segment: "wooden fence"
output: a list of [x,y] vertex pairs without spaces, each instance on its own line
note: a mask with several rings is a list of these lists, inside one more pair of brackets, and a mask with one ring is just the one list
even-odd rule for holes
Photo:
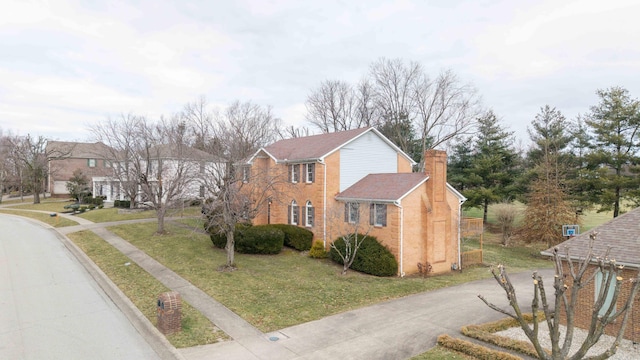
[[468,237],[479,236],[479,247],[481,248],[462,252],[461,256],[461,264],[462,268],[472,265],[483,263],[483,218],[463,218],[461,222],[461,235],[464,237]]

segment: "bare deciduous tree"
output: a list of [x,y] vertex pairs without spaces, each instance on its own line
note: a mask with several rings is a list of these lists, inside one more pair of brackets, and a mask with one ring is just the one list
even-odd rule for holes
[[122,114],[116,118],[108,118],[104,121],[98,123],[91,127],[91,132],[94,136],[96,141],[99,141],[108,146],[105,149],[106,153],[100,155],[106,159],[110,159],[113,171],[112,178],[117,183],[118,190],[123,192],[124,197],[131,200],[130,208],[135,208],[138,195],[138,190],[140,150],[141,143],[139,139],[140,128],[145,121],[143,117],[131,113],[127,114]]
[[155,209],[158,221],[157,233],[161,234],[165,232],[164,219],[170,209],[181,207],[183,202],[199,195],[194,189],[198,186],[201,175],[201,168],[206,160],[206,154],[188,145],[187,126],[177,117],[170,119],[161,118],[158,122],[152,122],[141,116],[127,114],[116,120],[110,119],[95,126],[92,131],[98,139],[108,146],[107,154],[101,154],[113,164],[113,176],[116,183],[131,202],[132,209],[142,203]]
[[510,239],[513,233],[515,227],[515,223],[516,217],[518,213],[517,208],[514,204],[507,202],[504,202],[494,205],[493,210],[495,214],[498,225],[501,227],[502,235],[502,245],[507,246]]
[[[513,312],[506,310],[486,300],[482,295],[478,295],[481,300],[492,309],[517,320],[526,335],[532,343],[540,359],[567,359],[576,360],[584,358],[588,350],[599,341],[604,332],[606,326],[615,322],[621,323],[615,340],[607,350],[587,359],[606,359],[614,355],[625,331],[631,312],[631,307],[639,289],[640,281],[640,274],[636,273],[635,278],[627,279],[622,278],[624,266],[617,264],[615,260],[608,257],[608,252],[599,257],[594,255],[592,248],[598,234],[594,233],[590,235],[589,249],[586,256],[578,260],[571,259],[568,248],[563,255],[558,248],[554,249],[553,256],[555,271],[553,286],[555,293],[552,302],[547,295],[542,278],[535,271],[533,275],[534,297],[532,301],[533,324],[526,323],[516,296],[516,292],[503,265],[498,266],[498,270],[492,268],[492,274],[505,293]],[[591,315],[591,320],[587,335],[578,350],[573,354],[569,354],[573,338],[575,313],[579,310],[578,301],[582,295],[581,290],[594,282],[599,290],[596,295]],[[540,343],[539,332],[540,310],[544,313],[552,345],[551,353],[547,353]],[[621,300],[622,306],[616,307],[624,282],[629,282],[628,297]],[[561,340],[561,313],[566,319],[564,340]],[[593,297],[593,293],[586,296]]]
[[320,84],[318,88],[314,89],[307,98],[306,104],[307,112],[307,120],[319,129],[324,133],[342,131],[360,127],[360,125],[354,116],[355,100],[353,90],[349,84],[343,81],[335,80],[325,80]]
[[40,196],[44,191],[44,184],[49,173],[48,164],[50,159],[59,159],[68,155],[72,149],[55,147],[51,148],[47,148],[47,139],[41,136],[33,137],[29,134],[23,137],[18,136],[10,138],[10,142],[12,149],[12,157],[20,172],[21,194],[22,192],[23,180],[27,178],[27,183],[30,189],[33,193],[33,204],[40,204]]
[[224,270],[233,270],[235,266],[235,244],[234,231],[237,223],[250,221],[278,194],[279,184],[285,183],[286,177],[269,170],[267,167],[251,166],[246,161],[261,147],[275,140],[278,133],[279,121],[272,116],[270,109],[248,102],[243,103],[236,101],[220,114],[216,114],[208,130],[212,136],[208,143],[207,151],[219,161],[213,166],[207,167],[203,182],[208,198],[205,209],[207,220],[206,228],[210,232],[217,232],[225,234],[227,241],[225,248],[227,255],[226,264],[220,268]]
[[476,89],[469,84],[462,83],[456,74],[448,70],[440,73],[433,83],[424,75],[416,84],[414,94],[417,113],[416,118],[416,123],[421,142],[421,153],[447,142],[455,137],[470,134],[475,124],[475,120],[480,114],[479,98]]

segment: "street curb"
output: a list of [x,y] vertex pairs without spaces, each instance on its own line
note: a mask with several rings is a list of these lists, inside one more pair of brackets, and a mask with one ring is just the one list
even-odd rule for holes
[[154,350],[162,359],[169,360],[186,360],[166,338],[141,312],[129,299],[91,259],[69,239],[65,236],[56,231],[60,240],[74,255],[96,281],[114,303],[123,313],[136,329],[145,339]]
[[[74,243],[66,236],[50,225],[31,218],[23,217],[19,217],[37,224],[52,231],[61,242],[76,258],[96,282],[98,285],[120,310],[134,327],[143,337],[159,357],[164,360],[186,360],[178,351],[166,338],[140,311],[106,274]],[[11,214],[4,214],[10,216],[18,216]]]

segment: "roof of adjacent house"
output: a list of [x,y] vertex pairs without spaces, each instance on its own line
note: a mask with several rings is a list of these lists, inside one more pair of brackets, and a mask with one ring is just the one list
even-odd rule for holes
[[[259,150],[258,152],[263,151],[273,158],[277,161],[286,161],[293,162],[300,161],[319,160],[331,154],[340,148],[368,132],[372,132],[377,135],[397,151],[414,163],[412,159],[395,145],[374,128],[369,127],[350,130],[288,139],[278,141]],[[249,161],[250,161],[256,156],[254,155]]]
[[46,146],[47,152],[54,157],[77,158],[102,158],[107,156],[109,147],[101,142],[90,143],[55,141],[48,141]]
[[428,180],[429,176],[423,173],[384,173],[382,174],[370,174],[343,191],[336,196],[336,200],[349,201],[366,201],[389,202],[399,201],[414,189]]
[[[597,231],[597,236],[593,248],[593,254],[596,256],[604,255],[608,247],[610,247],[609,258],[614,259],[619,263],[636,267],[640,266],[640,207],[615,218],[584,233],[570,239],[556,246],[562,255],[568,247],[570,257],[573,258],[585,257],[589,248],[590,234]],[[546,250],[541,253],[544,255],[551,256],[555,247]]]

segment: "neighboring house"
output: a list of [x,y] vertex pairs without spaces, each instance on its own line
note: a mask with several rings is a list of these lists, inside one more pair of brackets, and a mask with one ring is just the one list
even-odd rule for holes
[[[283,140],[260,149],[249,161],[252,173],[257,173],[266,169],[279,169],[281,174],[286,174],[289,186],[254,219],[255,224],[288,223],[307,228],[313,232],[315,240],[322,240],[326,248],[339,234],[333,234],[331,229],[338,228],[338,222],[354,222],[356,218],[355,211],[363,205],[366,224],[371,226],[370,234],[376,237],[395,255],[399,265],[398,275],[402,276],[419,272],[419,265],[427,267],[434,273],[446,272],[459,267],[460,261],[459,231],[460,209],[464,197],[446,183],[446,153],[433,150],[426,152],[426,173],[412,173],[413,160],[374,128],[362,128],[347,131]],[[335,209],[342,212],[336,217]]]
[[47,190],[53,197],[63,197],[69,195],[66,185],[69,180],[73,175],[74,171],[79,169],[90,181],[89,187],[94,189],[94,195],[102,195],[95,192],[95,185],[91,179],[109,176],[112,174],[111,162],[105,158],[108,146],[100,142],[92,143],[49,141],[46,147],[46,153],[50,154],[54,153],[62,155],[49,159],[49,164]]
[[[574,237],[556,246],[564,257],[568,248],[570,259],[577,261],[585,258],[589,248],[590,234],[597,232],[597,236],[593,248],[593,256],[603,257],[609,247],[609,259],[615,259],[617,264],[625,266],[621,276],[625,279],[615,306],[621,306],[628,298],[631,284],[628,280],[636,277],[640,268],[640,208],[636,208],[584,233]],[[575,313],[575,325],[580,328],[586,329],[590,328],[591,316],[593,311],[596,295],[599,290],[598,280],[603,276],[596,274],[594,280],[582,289]],[[640,296],[637,296],[634,302],[624,337],[635,342],[640,342]],[[620,319],[606,328],[605,333],[614,335],[619,331]],[[593,264],[588,271],[587,275],[591,276],[599,269]],[[542,252],[543,255],[552,256],[555,247]],[[563,261],[563,271],[567,274],[569,270],[567,263]],[[608,307],[606,301],[604,307]]]
[[[136,201],[149,201],[149,195],[157,196],[157,191],[161,182],[163,189],[162,201],[181,199],[186,200],[201,199],[205,196],[203,182],[204,177],[215,173],[214,168],[220,163],[215,161],[211,155],[203,151],[189,147],[177,147],[169,145],[158,145],[136,155],[131,158],[114,160],[114,176],[94,179],[94,184],[108,186],[110,192],[105,194],[108,199],[127,200],[122,183],[135,178],[137,190]],[[145,190],[143,183],[148,185]]]

